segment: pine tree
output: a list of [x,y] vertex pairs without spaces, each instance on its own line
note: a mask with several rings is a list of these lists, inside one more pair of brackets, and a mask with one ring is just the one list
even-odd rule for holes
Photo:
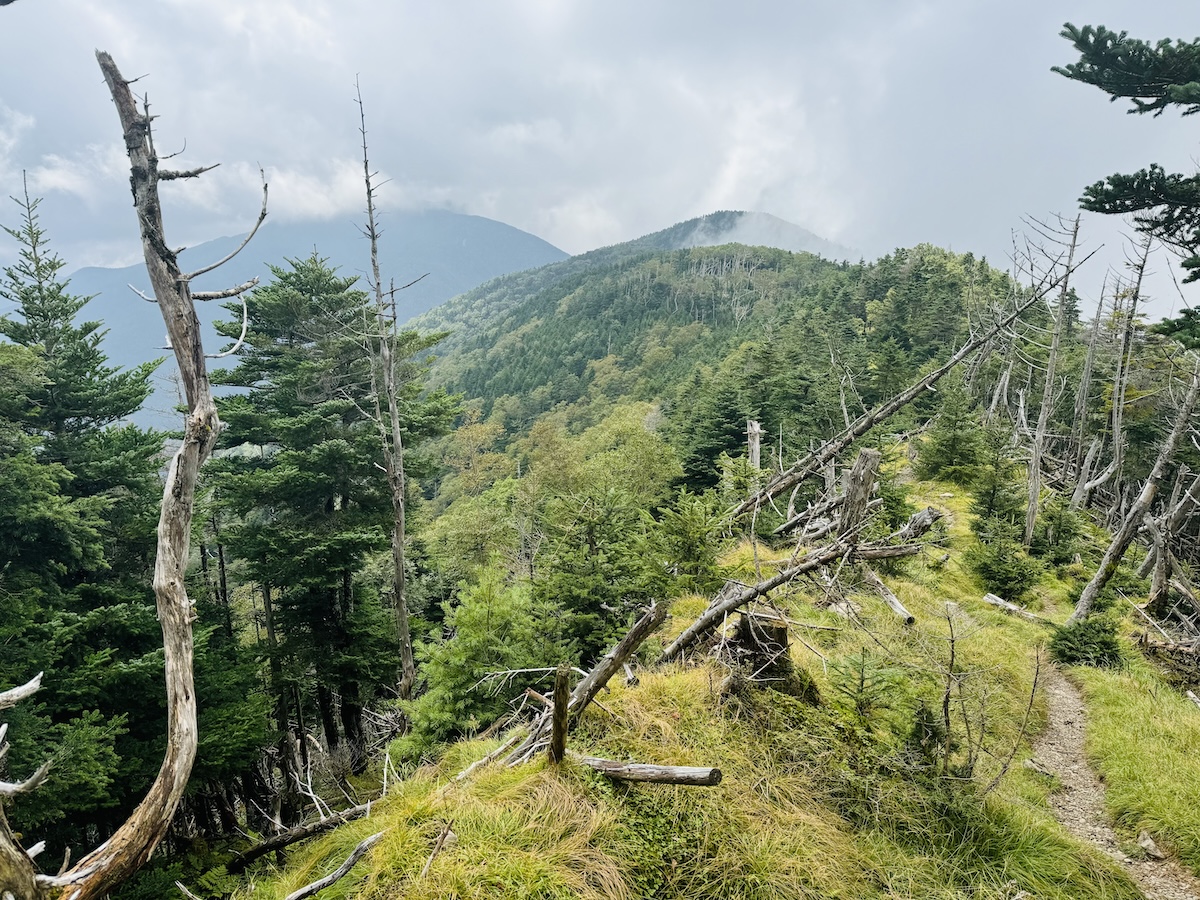
[[[1130,38],[1126,32],[1113,32],[1102,26],[1076,26],[1066,23],[1061,34],[1080,52],[1080,61],[1052,70],[1066,77],[1098,87],[1113,99],[1130,98],[1130,113],[1161,115],[1169,107],[1182,107],[1183,116],[1200,112],[1200,39],[1189,41],[1163,39],[1154,44]],[[1168,173],[1156,163],[1134,174],[1115,174],[1086,188],[1080,202],[1085,210],[1107,214],[1132,214],[1139,230],[1189,254],[1182,265],[1191,271],[1186,281],[1200,280],[1200,176]]]

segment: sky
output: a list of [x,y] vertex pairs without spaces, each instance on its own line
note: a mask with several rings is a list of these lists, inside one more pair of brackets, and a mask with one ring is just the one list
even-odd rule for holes
[[[132,264],[140,255],[117,119],[95,61],[94,49],[106,49],[151,103],[160,154],[180,150],[179,165],[222,164],[199,181],[166,185],[167,237],[179,246],[246,231],[258,212],[260,166],[271,185],[270,217],[283,221],[362,217],[362,169],[355,82],[362,86],[372,164],[387,181],[381,191],[382,209],[438,207],[490,217],[534,233],[572,254],[622,241],[722,208],[766,211],[871,257],[924,241],[983,256],[1003,267],[1026,220],[1074,214],[1081,188],[1111,173],[1134,171],[1156,161],[1173,171],[1195,171],[1200,118],[1131,116],[1096,89],[1051,73],[1077,56],[1059,33],[1063,23],[1100,24],[1146,39],[1200,36],[1200,4],[1176,0],[1140,3],[1091,0],[847,0],[838,4],[796,0],[448,0],[436,3],[394,0],[18,0],[0,11],[0,190],[19,194],[23,171],[41,204],[42,223],[69,267]],[[1087,215],[1082,229],[1088,251],[1104,245],[1079,281],[1086,299],[1126,253],[1119,221]],[[1166,254],[1151,262],[1156,308],[1163,313],[1200,301],[1200,285],[1175,286]],[[15,244],[0,240],[0,264],[13,260]],[[15,225],[16,207],[0,207],[0,224]]]

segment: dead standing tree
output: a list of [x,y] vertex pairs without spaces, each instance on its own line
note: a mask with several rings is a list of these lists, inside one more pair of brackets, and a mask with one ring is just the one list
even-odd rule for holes
[[[212,453],[221,428],[211,390],[194,301],[236,296],[253,286],[253,282],[218,293],[192,293],[189,281],[232,257],[197,272],[184,273],[165,239],[158,182],[198,176],[207,169],[184,171],[161,169],[153,143],[147,102],[139,109],[129,86],[108,54],[97,50],[97,58],[118,113],[131,170],[131,185],[149,278],[169,336],[185,391],[188,408],[183,440],[168,467],[160,513],[153,585],[163,635],[168,716],[167,743],[159,773],[140,805],[108,840],[59,876],[38,875],[30,856],[21,848],[0,814],[0,896],[20,899],[60,897],[69,900],[101,898],[143,866],[165,834],[187,786],[197,748],[196,702],[193,679],[193,605],[186,592],[185,581],[196,484],[200,467]],[[25,791],[35,786],[36,776],[18,787]],[[264,183],[264,204],[258,223],[266,216]]]
[[1126,514],[1104,555],[1095,574],[1083,590],[1074,610],[1068,621],[1069,625],[1087,618],[1095,601],[1114,574],[1128,548],[1135,538],[1147,515],[1158,491],[1161,482],[1174,457],[1183,436],[1187,431],[1200,394],[1200,355],[1192,359],[1191,381],[1180,404],[1173,427],[1160,446],[1155,462],[1136,499]]

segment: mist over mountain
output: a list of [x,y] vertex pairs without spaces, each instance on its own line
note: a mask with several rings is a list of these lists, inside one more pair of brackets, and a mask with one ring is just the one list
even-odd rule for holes
[[826,240],[804,228],[765,212],[747,211],[720,211],[686,221],[635,240],[626,245],[642,249],[667,250],[714,246],[733,243],[812,253],[830,260],[857,259],[860,255],[857,251]]
[[[565,253],[540,238],[494,220],[446,211],[394,212],[383,217],[380,260],[384,281],[399,286],[417,281],[398,294],[398,314],[404,321],[501,274],[533,268],[567,258]],[[288,224],[266,223],[241,254],[219,269],[194,280],[197,290],[216,290],[257,278],[264,283],[272,278],[268,265],[284,266],[288,258],[305,258],[315,251],[343,273],[365,275],[369,265],[369,244],[353,220]],[[80,295],[96,295],[81,313],[82,319],[102,321],[110,332],[104,346],[112,365],[127,367],[169,355],[159,310],[137,297],[130,286],[151,294],[145,268],[140,264],[121,268],[86,267],[71,274],[71,290]],[[170,429],[178,425],[172,363],[166,362],[155,375],[157,387],[138,417],[140,423]],[[234,251],[245,235],[215,239],[184,251],[180,258],[184,272],[210,264]],[[212,321],[230,318],[219,302],[198,304],[206,347],[214,354],[228,343],[213,330]]]

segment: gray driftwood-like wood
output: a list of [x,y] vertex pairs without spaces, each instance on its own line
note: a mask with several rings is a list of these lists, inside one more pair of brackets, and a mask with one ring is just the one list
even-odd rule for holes
[[897,543],[910,543],[920,539],[944,516],[943,512],[930,506],[928,506],[912,515],[903,527],[889,536],[889,541]]
[[[49,896],[54,891],[71,900],[99,900],[142,867],[164,836],[187,785],[197,747],[196,707],[193,680],[193,605],[186,592],[185,581],[196,483],[201,465],[211,455],[221,428],[211,390],[188,274],[183,273],[165,237],[158,181],[197,176],[202,170],[179,172],[160,170],[148,110],[139,108],[128,85],[109,54],[97,51],[97,59],[117,112],[132,173],[130,180],[148,274],[178,366],[188,408],[182,443],[168,467],[160,513],[153,584],[164,647],[168,724],[165,754],[158,774],[142,802],[111,838],[60,876],[36,876],[39,894],[27,892],[20,897]],[[1,883],[0,890],[12,890]]]
[[864,566],[863,573],[864,581],[878,593],[892,612],[903,621],[905,625],[911,625],[915,623],[916,619],[903,605],[897,596],[887,586],[872,569]]
[[332,873],[297,890],[288,895],[284,900],[303,900],[314,895],[335,883],[351,871],[353,867],[383,836],[384,832],[379,832],[361,841],[337,870]]
[[1048,621],[1024,608],[1001,598],[995,594],[987,593],[981,598],[984,602],[997,607],[1008,613],[1019,616],[1028,620],[1046,624]]
[[1193,358],[1193,368],[1189,387],[1177,413],[1173,428],[1161,445],[1153,467],[1136,499],[1126,513],[1120,526],[1103,556],[1097,571],[1085,587],[1067,624],[1071,624],[1087,618],[1096,599],[1112,577],[1150,508],[1163,478],[1190,423],[1200,389],[1200,355]]
[[626,781],[697,786],[715,786],[721,782],[723,775],[719,768],[711,767],[693,767],[658,765],[638,763],[624,763],[601,758],[587,756],[578,758],[580,763],[611,778]]

